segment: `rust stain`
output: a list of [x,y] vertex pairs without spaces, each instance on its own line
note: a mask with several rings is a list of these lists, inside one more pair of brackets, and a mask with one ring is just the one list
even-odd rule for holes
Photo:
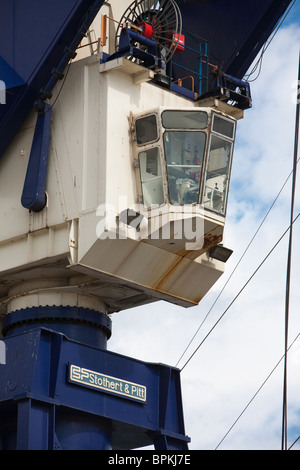
[[183,257],[190,259],[194,259],[200,256],[214,246],[218,244],[222,241],[222,235],[217,235],[207,234],[204,238],[204,239],[202,247],[198,250],[191,250],[181,249],[177,251],[176,252],[177,255]]
[[210,235],[209,233],[209,236],[205,237],[203,247],[202,249],[204,253],[205,252],[209,250],[209,249],[218,244],[222,241],[222,235]]
[[[194,252],[189,250],[179,250],[176,254],[180,257],[174,263],[160,278],[157,283],[153,286],[154,290],[163,291],[163,286],[172,276],[178,269],[181,264],[186,260],[184,259],[194,258],[199,256],[207,251],[214,246],[218,244],[222,241],[222,235],[215,235],[207,234],[204,239],[203,247],[198,251]],[[198,300],[194,299],[193,301],[197,304],[200,302],[201,298]]]
[[165,283],[172,275],[177,269],[180,264],[184,261],[184,258],[183,257],[179,257],[179,259],[175,261],[175,262],[172,267],[169,268],[154,286],[153,288],[156,290],[161,291],[163,286]]

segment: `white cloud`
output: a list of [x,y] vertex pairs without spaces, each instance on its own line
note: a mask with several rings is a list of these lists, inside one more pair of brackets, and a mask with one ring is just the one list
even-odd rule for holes
[[243,184],[243,189],[252,199],[261,200],[270,200],[283,182],[285,177],[292,168],[292,160],[295,108],[295,82],[297,75],[300,33],[299,28],[293,27],[281,29],[267,50],[263,60],[263,65],[261,73],[257,79],[252,85],[253,109],[247,112],[244,120],[240,123],[238,131],[238,143],[236,151],[233,176]]
[[[262,71],[259,77],[252,85],[254,108],[246,112],[244,121],[240,122],[234,161],[225,239],[226,246],[234,249],[234,254],[227,264],[227,272],[198,306],[187,310],[162,302],[113,315],[113,336],[109,344],[109,349],[138,359],[175,365],[232,271],[292,168],[294,131],[295,105],[292,100],[292,86],[297,74],[300,27],[292,26],[281,29],[265,54]],[[264,381],[282,355],[284,343],[284,319],[287,236],[280,244],[181,373],[186,432],[192,439],[190,449],[214,449]],[[220,449],[280,449],[281,442],[282,390],[283,369],[280,365],[221,445]],[[289,222],[290,181],[237,270],[180,364],[180,368],[288,226]],[[295,428],[289,438],[290,444],[300,433],[299,373],[294,373],[300,362],[300,340],[294,346],[289,357],[289,424]],[[299,267],[293,262],[290,334],[291,341],[300,332],[300,319],[296,318],[299,301]],[[295,225],[294,260],[298,257],[299,222]],[[300,210],[298,200],[296,210]]]

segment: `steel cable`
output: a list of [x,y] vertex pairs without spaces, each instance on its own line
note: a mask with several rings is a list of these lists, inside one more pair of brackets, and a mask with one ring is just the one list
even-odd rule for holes
[[[248,279],[246,282],[219,318],[200,343],[180,370],[182,371],[191,360],[196,353],[215,328],[231,307],[243,291],[254,277],[278,245],[282,240],[286,234],[290,231],[290,225],[277,241],[259,265]],[[292,226],[299,217],[300,213],[299,212],[292,222]]]
[[[298,151],[299,129],[300,103],[297,98],[296,111],[295,129],[294,150],[293,168],[292,189],[291,199],[290,218],[290,227],[288,251],[287,262],[286,285],[285,314],[285,356],[284,365],[283,388],[283,400],[282,423],[282,450],[287,450],[287,351],[289,327],[289,310],[290,294],[291,274],[292,252],[293,230],[293,224],[292,224],[294,212],[295,198],[296,187],[297,165]],[[299,55],[298,80],[297,97],[298,98],[298,91],[300,87],[300,53]]]

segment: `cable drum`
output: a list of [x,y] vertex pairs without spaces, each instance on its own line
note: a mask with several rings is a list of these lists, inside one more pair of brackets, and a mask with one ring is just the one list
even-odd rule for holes
[[137,31],[142,31],[142,35],[156,42],[159,55],[166,63],[170,61],[176,50],[181,38],[182,24],[181,12],[177,4],[174,0],[135,0],[127,9],[124,13],[118,25],[115,38],[115,50],[119,52],[119,43],[121,34],[124,27],[137,28]]

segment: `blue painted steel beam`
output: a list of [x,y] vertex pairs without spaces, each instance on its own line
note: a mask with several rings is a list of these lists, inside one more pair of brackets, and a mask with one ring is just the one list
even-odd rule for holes
[[0,157],[1,157],[22,123],[32,109],[36,101],[50,97],[54,86],[61,77],[70,59],[74,56],[74,52],[103,4],[105,0],[1,0],[0,9],[0,80],[5,81],[7,101],[5,105],[0,104]]
[[[209,62],[215,65],[224,73],[237,78],[242,79],[259,53],[264,44],[270,37],[276,26],[294,0],[205,0],[176,0],[180,8],[187,42],[196,51],[201,41],[196,35],[209,43]],[[176,55],[176,63],[197,70],[199,69],[199,57],[195,54],[186,51],[185,53]],[[182,69],[174,67],[174,80],[182,76]],[[205,91],[209,91],[210,83]]]
[[45,206],[47,201],[46,190],[48,163],[48,157],[50,140],[52,107],[50,105],[46,104],[43,111],[38,113],[34,136],[25,180],[23,190],[21,201],[24,208],[37,212],[41,211]]
[[[49,97],[80,41],[103,4],[103,0],[8,0],[1,0],[0,9],[0,79],[6,83],[6,105],[0,104],[0,158],[17,131],[37,100]],[[241,79],[257,55],[264,42],[268,39],[278,21],[290,5],[293,0],[205,0],[176,0],[181,10],[185,29],[204,38],[209,42],[212,62],[221,67],[223,72]],[[199,60],[195,59],[196,63],[192,64],[193,60],[186,52],[177,56],[183,66],[191,66],[195,70],[199,70]],[[180,77],[182,69],[173,75],[175,80]]]
[[[55,331],[33,325],[31,330],[24,332],[11,331],[4,339],[6,350],[6,364],[1,366],[0,397],[0,449],[55,450],[101,450],[110,448],[114,450],[131,449],[154,444],[155,449],[166,450],[170,449],[187,450],[189,438],[185,435],[179,370],[165,365],[144,362],[72,340]],[[145,394],[142,399],[130,392],[119,394],[120,388],[114,388],[111,381],[105,388],[99,388],[95,373],[124,381],[123,393],[127,384],[144,387]],[[76,381],[71,380],[70,365],[74,365],[81,371],[76,376]]]
[[[130,30],[124,27],[121,32],[118,51],[110,56],[106,54],[102,57],[102,62],[109,61],[121,57],[127,57],[131,56],[141,61],[142,65],[150,69],[163,68],[165,63],[158,57],[157,43],[149,38],[145,37],[138,33]],[[145,46],[143,48],[137,47],[136,44]]]

